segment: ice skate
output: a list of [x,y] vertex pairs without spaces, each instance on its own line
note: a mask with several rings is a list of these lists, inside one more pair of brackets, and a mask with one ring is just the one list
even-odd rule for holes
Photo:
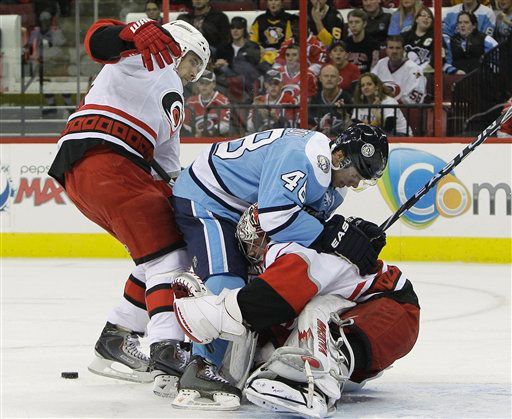
[[153,391],[155,395],[162,397],[175,397],[177,392],[177,386],[179,378],[183,373],[190,358],[190,345],[176,340],[164,340],[164,341],[153,343],[150,347],[150,364],[149,368],[154,378],[154,382]]
[[153,381],[153,377],[149,371],[149,359],[139,348],[139,336],[143,333],[137,333],[108,322],[107,322],[95,346],[95,358],[88,367],[89,371],[99,375],[130,381],[142,383],[148,383]]
[[173,407],[180,408],[195,409],[218,410],[235,410],[239,408],[242,394],[240,389],[230,384],[219,372],[216,366],[200,356],[195,355],[188,365],[179,382],[178,387],[178,394],[172,403]]

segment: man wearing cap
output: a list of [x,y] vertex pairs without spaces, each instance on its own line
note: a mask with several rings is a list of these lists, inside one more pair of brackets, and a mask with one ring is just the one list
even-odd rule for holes
[[251,109],[248,116],[247,129],[250,132],[280,127],[291,127],[295,126],[298,115],[298,109],[284,109],[280,106],[287,105],[297,105],[297,101],[290,91],[283,91],[283,81],[282,74],[275,69],[271,69],[265,74],[264,83],[266,93],[255,97],[252,105],[269,105],[266,107],[260,107],[256,109]]
[[342,41],[334,41],[329,48],[329,61],[336,67],[339,72],[341,89],[345,91],[353,92],[355,84],[359,79],[361,74],[358,66],[348,61],[348,54],[346,48],[346,44]]
[[213,50],[217,48],[223,43],[229,41],[229,28],[230,26],[228,16],[223,12],[212,8],[209,0],[192,0],[193,11],[192,12],[179,15],[177,19],[184,20],[192,25],[201,32],[206,39]]
[[[187,100],[186,114],[185,119],[184,128],[196,137],[207,136],[226,135],[229,129],[230,113],[229,107],[230,103],[228,98],[216,90],[216,78],[213,72],[206,70],[198,81],[198,85],[199,94],[191,97]],[[222,106],[222,108],[217,108],[217,106]]]
[[215,73],[219,76],[228,77],[239,76],[243,77],[243,89],[245,93],[240,101],[244,102],[248,102],[252,101],[253,95],[253,86],[254,82],[259,76],[258,66],[260,61],[260,49],[258,45],[248,39],[247,20],[240,16],[236,16],[231,19],[230,41],[219,46],[214,56],[214,65]]

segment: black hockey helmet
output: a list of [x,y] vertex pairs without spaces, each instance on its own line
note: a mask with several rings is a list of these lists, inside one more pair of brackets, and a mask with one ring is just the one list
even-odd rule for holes
[[345,158],[338,168],[342,168],[353,165],[362,177],[366,179],[377,179],[381,177],[387,164],[389,148],[386,134],[381,128],[358,123],[350,126],[340,135],[335,139],[330,142],[330,148],[333,153],[339,150],[343,150]]

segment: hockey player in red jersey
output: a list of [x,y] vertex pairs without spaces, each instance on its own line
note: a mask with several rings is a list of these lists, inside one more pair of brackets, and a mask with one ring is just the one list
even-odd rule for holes
[[[230,118],[229,99],[216,89],[216,77],[213,72],[206,70],[198,81],[198,86],[199,94],[191,97],[186,102],[187,106],[184,127],[193,135],[197,137],[226,135],[229,130]],[[215,106],[223,106],[218,108]]]
[[[151,167],[158,163],[163,177],[176,177],[180,169],[179,152],[179,133],[184,117],[183,85],[198,79],[204,71],[210,56],[209,44],[198,30],[181,20],[161,26],[148,18],[127,24],[113,20],[100,20],[91,26],[85,37],[85,48],[91,59],[105,64],[85,98],[81,107],[70,117],[58,143],[59,150],[48,173],[65,188],[70,199],[85,216],[109,232],[126,247],[136,266],[126,282],[122,301],[110,314],[95,348],[95,359],[88,368],[96,374],[139,382],[154,382],[154,392],[159,395],[172,395],[177,380],[187,362],[187,352],[181,343],[183,336],[172,310],[173,293],[171,285],[179,282],[185,294],[201,293],[204,289],[200,281],[186,272],[190,265],[181,235],[176,226],[170,201],[172,190],[168,183],[153,176]],[[146,333],[150,344],[150,358],[138,349],[138,337]]]

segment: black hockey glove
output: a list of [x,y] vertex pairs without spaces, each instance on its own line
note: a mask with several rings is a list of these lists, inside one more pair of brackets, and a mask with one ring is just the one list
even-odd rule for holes
[[342,215],[334,215],[325,225],[323,231],[311,246],[312,248],[328,253],[332,253],[345,258],[358,267],[360,273],[362,276],[377,272],[377,254],[368,237],[357,227],[353,224],[348,222]]
[[355,218],[351,217],[346,220],[350,223],[354,225],[358,228],[369,238],[371,243],[373,247],[379,256],[381,251],[386,244],[386,233],[377,225],[369,221],[365,220],[361,218]]

